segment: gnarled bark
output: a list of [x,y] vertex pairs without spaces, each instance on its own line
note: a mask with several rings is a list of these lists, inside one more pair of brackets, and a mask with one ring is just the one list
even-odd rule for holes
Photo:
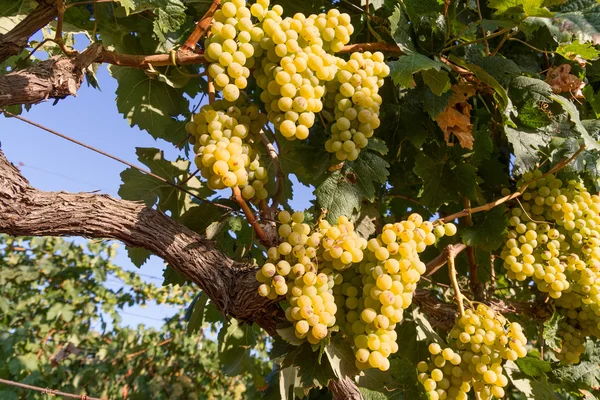
[[31,187],[28,182],[0,151],[0,232],[15,236],[81,236],[89,238],[105,238],[118,240],[130,246],[145,248],[163,259],[179,273],[198,285],[211,299],[222,312],[247,323],[256,322],[271,334],[275,334],[275,326],[280,315],[280,309],[271,301],[258,295],[254,269],[249,265],[236,262],[218,251],[211,242],[160,212],[146,207],[142,204],[113,198],[107,195],[83,193],[44,192]]
[[41,62],[25,69],[0,76],[0,107],[19,104],[35,104],[48,99],[61,99],[71,95],[75,95],[83,80],[85,69],[95,60],[99,57],[103,49],[101,45],[95,43],[85,51],[73,58],[55,57]]
[[31,14],[30,14],[12,29],[4,35],[0,35],[0,62],[1,62],[12,56],[17,55],[27,46],[30,37],[53,20],[57,15],[56,1],[51,0],[38,0],[38,5]]

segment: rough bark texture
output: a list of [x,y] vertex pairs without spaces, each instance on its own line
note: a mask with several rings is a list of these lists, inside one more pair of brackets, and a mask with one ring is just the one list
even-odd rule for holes
[[53,20],[57,15],[56,2],[52,0],[38,0],[38,5],[32,13],[30,14],[10,31],[3,35],[0,35],[0,62],[1,62],[12,56],[17,55],[27,46],[30,37],[35,33]]
[[75,95],[83,80],[85,69],[100,56],[103,50],[101,45],[95,44],[82,53],[72,58],[56,57],[43,61],[25,69],[0,76],[0,107],[19,104],[35,104],[48,99],[61,99],[71,95]]
[[333,396],[334,400],[362,400],[363,397],[358,388],[354,383],[349,377],[345,377],[344,379],[336,381],[330,381],[328,388],[331,392]]
[[258,295],[254,269],[245,264],[238,263],[219,252],[212,243],[162,213],[135,202],[119,200],[106,195],[84,193],[42,192],[32,187],[13,165],[6,160],[4,154],[0,151],[0,232],[15,236],[81,236],[91,238],[101,238],[116,239],[130,246],[146,248],[169,263],[177,272],[194,282],[206,293],[222,312],[245,322],[256,322],[273,335],[281,311],[274,303]]

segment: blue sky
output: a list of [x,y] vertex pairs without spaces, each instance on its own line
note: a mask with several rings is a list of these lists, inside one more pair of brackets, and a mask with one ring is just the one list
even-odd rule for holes
[[[1,148],[10,162],[20,166],[21,171],[34,187],[48,191],[99,191],[116,197],[121,182],[119,174],[127,167],[115,161],[74,144],[16,119],[0,116],[0,138]],[[116,81],[109,76],[106,66],[100,66],[98,73],[101,91],[88,87],[84,82],[76,97],[70,97],[60,101],[54,106],[49,102],[33,106],[31,110],[22,116],[139,166],[135,152],[135,147],[155,147],[164,150],[167,159],[175,159],[179,154],[173,146],[165,141],[153,139],[149,134],[136,128],[131,128],[122,115],[118,113],[115,101]],[[141,323],[151,326],[161,325],[158,319],[172,315],[178,309],[151,305],[143,309],[136,307],[126,310],[123,316],[123,323],[133,327]],[[146,281],[160,285],[164,264],[162,260],[154,256],[139,270]],[[297,209],[308,207],[311,194],[309,189],[299,184],[294,184],[295,197],[291,205]],[[128,270],[138,270],[128,259],[124,246],[120,246],[115,263]],[[118,287],[118,283],[112,282],[113,287]]]

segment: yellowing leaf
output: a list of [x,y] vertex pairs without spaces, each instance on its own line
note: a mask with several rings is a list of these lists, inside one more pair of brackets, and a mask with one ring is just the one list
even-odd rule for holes
[[457,137],[460,145],[464,148],[473,149],[473,142],[472,125],[470,119],[470,114],[472,107],[467,100],[476,93],[475,89],[468,85],[460,84],[452,86],[453,94],[446,108],[436,117],[436,121],[444,133],[444,137],[448,145],[452,146],[453,144],[450,139],[451,134]]

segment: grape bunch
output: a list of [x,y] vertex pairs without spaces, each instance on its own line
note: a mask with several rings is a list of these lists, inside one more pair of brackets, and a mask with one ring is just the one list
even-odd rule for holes
[[260,47],[265,53],[260,66],[253,71],[257,84],[263,91],[260,96],[265,106],[269,119],[285,138],[290,140],[299,139],[306,139],[315,120],[315,114],[323,109],[322,97],[325,93],[324,83],[333,80],[336,75],[340,59],[330,54],[349,42],[349,35],[354,31],[348,14],[341,14],[338,10],[332,9],[326,14],[312,15],[306,17],[298,12],[294,17],[280,18],[283,11],[280,6],[274,6],[261,21],[265,36],[260,41]]
[[247,103],[240,98],[235,102],[230,102],[226,100],[219,100],[212,104],[203,106],[186,128],[195,138],[194,150],[196,154],[195,162],[202,175],[208,182],[208,187],[212,189],[220,189],[237,186],[241,188],[242,195],[246,199],[265,199],[269,196],[265,186],[268,180],[267,171],[261,163],[260,155],[257,149],[260,142],[260,133],[263,126],[266,122],[266,117],[257,106]]
[[[251,10],[247,7],[246,0],[224,0],[220,9],[215,12],[210,30],[211,34],[205,41],[205,59],[210,62],[207,73],[214,79],[216,89],[222,92],[225,99],[232,102],[238,100],[241,91],[247,87],[247,80],[250,75],[250,70],[255,64],[255,44],[263,34],[262,29],[253,24]],[[260,0],[257,4],[269,5],[268,1]]]
[[337,223],[333,225],[321,219],[314,229],[304,222],[304,214],[298,211],[292,214],[282,210],[278,216],[280,224],[278,229],[280,244],[267,250],[268,260],[257,273],[256,277],[261,284],[258,289],[260,295],[273,299],[285,295],[290,305],[285,312],[286,318],[294,324],[296,337],[306,340],[314,345],[327,336],[330,327],[336,325],[336,314],[338,310],[332,288],[344,282],[340,271],[346,269],[353,263],[362,260],[363,252],[367,245],[366,241],[357,235],[351,222],[345,217],[339,217]]
[[458,316],[449,335],[449,347],[442,349],[438,343],[430,343],[429,348],[430,356],[428,362],[423,361],[418,364],[419,379],[428,393],[430,399],[447,399],[466,400],[471,389],[477,393],[477,398],[485,400],[505,397],[504,387],[509,383],[502,365],[507,359],[513,361],[528,354],[525,348],[527,340],[523,333],[522,327],[517,323],[511,323],[502,316],[483,304],[479,304],[475,309],[467,309],[463,316]]
[[397,351],[395,327],[403,319],[403,310],[410,306],[417,283],[427,268],[418,256],[426,247],[435,243],[437,238],[447,234],[452,235],[456,233],[456,227],[452,224],[434,227],[430,221],[424,221],[419,214],[411,214],[406,221],[385,225],[382,232],[378,237],[369,240],[365,260],[359,265],[358,272],[360,279],[350,276],[347,287],[342,287],[342,296],[346,297],[344,303],[346,318],[345,328],[354,338],[354,344],[357,367],[361,369],[378,368],[383,371],[389,368],[389,356]]
[[522,200],[511,209],[510,228],[501,256],[509,278],[521,281],[531,278],[541,292],[547,293],[554,300],[559,312],[564,312],[569,318],[562,328],[563,338],[563,347],[556,356],[566,363],[578,362],[579,356],[583,351],[586,336],[600,336],[600,196],[589,193],[581,181],[573,180],[563,181],[553,174],[545,176],[539,169],[523,175],[517,185],[532,181],[522,196]]
[[374,130],[380,126],[379,113],[382,99],[378,92],[379,88],[383,86],[384,80],[390,73],[390,69],[384,62],[384,55],[380,52],[351,53],[350,60],[346,61],[340,60],[340,67],[335,80],[327,84],[328,92],[325,103],[328,108],[334,109],[335,121],[331,128],[332,136],[325,143],[326,150],[331,153],[335,153],[336,158],[340,161],[348,160],[353,161],[357,159],[361,149],[367,146],[369,138],[373,136]]

